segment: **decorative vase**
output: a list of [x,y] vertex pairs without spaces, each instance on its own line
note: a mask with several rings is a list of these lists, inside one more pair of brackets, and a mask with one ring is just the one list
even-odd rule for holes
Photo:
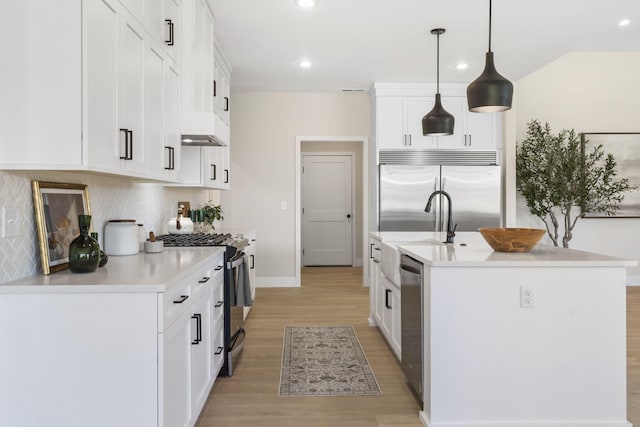
[[[100,256],[99,267],[102,267],[107,264],[108,260],[108,256],[101,248],[100,250]],[[99,242],[98,234],[97,232],[93,232],[92,231],[91,236],[97,242]]]
[[96,271],[100,262],[100,247],[97,241],[89,235],[89,231],[91,220],[91,215],[79,215],[78,220],[80,231],[80,235],[72,241],[69,247],[69,267],[72,272],[77,273],[86,273]]

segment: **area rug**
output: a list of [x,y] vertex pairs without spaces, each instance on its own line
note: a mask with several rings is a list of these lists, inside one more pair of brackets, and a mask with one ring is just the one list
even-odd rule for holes
[[353,328],[349,326],[325,327],[316,326],[308,327],[285,326],[279,397],[320,396],[356,396],[381,394],[380,388],[361,347]]

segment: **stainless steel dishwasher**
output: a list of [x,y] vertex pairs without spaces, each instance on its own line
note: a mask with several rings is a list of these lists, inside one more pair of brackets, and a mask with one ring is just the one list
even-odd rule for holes
[[407,255],[402,254],[400,261],[401,285],[401,360],[402,368],[416,396],[422,405],[423,395],[423,327],[424,323],[422,302],[423,274],[424,268],[422,263]]

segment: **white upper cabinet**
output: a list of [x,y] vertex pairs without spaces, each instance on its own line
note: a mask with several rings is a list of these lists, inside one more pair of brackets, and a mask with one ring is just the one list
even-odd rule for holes
[[[84,170],[154,180],[170,179],[165,172],[165,147],[169,142],[165,134],[164,81],[170,59],[161,43],[156,42],[138,17],[149,5],[161,3],[111,0],[52,2],[44,0],[31,0],[16,3],[0,16],[1,23],[19,42],[7,44],[2,53],[2,62],[12,64],[0,80],[0,91],[3,95],[0,134],[0,139],[12,144],[0,144],[0,169],[43,169]],[[55,34],[57,43],[43,43],[43,34]],[[172,146],[179,147],[176,133]],[[42,63],[54,64],[43,68]]]
[[182,54],[181,66],[182,126],[182,134],[201,135],[216,135],[214,108],[214,19],[205,0],[183,0],[182,5],[182,23],[184,27],[181,32]]
[[500,128],[500,116],[496,113],[472,113],[467,110],[466,85],[447,85],[441,92],[442,106],[455,117],[454,133],[448,136],[434,137],[422,136],[422,118],[433,109],[435,98],[435,85],[427,84],[413,85],[376,83],[370,94],[375,101],[375,138],[378,149],[494,149],[501,148]]
[[180,10],[181,4],[181,0],[164,0],[163,29],[162,38],[165,45],[166,49],[173,61],[180,63],[180,48],[181,44],[179,40],[181,38],[182,30],[181,14]]

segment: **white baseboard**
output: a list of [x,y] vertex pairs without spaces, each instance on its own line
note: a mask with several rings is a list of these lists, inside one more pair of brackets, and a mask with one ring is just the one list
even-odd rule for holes
[[361,258],[357,258],[353,264],[353,267],[363,267],[363,259]]
[[284,277],[256,277],[256,287],[300,287],[300,284],[296,282],[296,276],[286,276]]
[[373,317],[368,317],[368,324],[370,327],[374,327],[378,326],[378,325],[376,321]]

